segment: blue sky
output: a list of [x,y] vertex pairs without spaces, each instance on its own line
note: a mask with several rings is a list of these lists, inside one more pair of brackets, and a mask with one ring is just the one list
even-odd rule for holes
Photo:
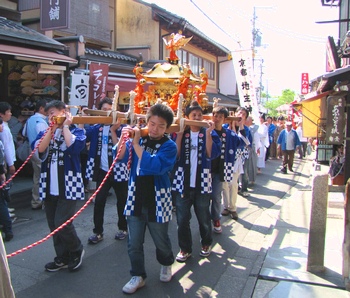
[[[295,0],[291,1],[265,0],[182,0],[171,1],[167,0],[146,0],[145,2],[154,3],[168,10],[185,18],[205,34],[233,51],[239,47],[238,40],[243,48],[250,48],[252,41],[252,22],[254,7],[256,12],[256,27],[262,34],[262,43],[264,47],[259,48],[257,58],[264,60],[263,69],[262,83],[271,95],[280,95],[282,90],[288,88],[300,92],[301,73],[307,72],[312,79],[325,72],[325,45],[328,35],[338,39],[338,24],[316,24],[317,21],[338,19],[338,8],[322,7],[320,0]],[[211,21],[206,16],[210,17]]]

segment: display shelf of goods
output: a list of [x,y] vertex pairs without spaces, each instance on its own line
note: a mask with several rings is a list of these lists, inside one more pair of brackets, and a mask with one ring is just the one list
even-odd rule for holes
[[9,96],[13,96],[22,95],[26,96],[39,95],[48,95],[50,96],[59,95],[60,85],[60,78],[55,75],[49,74],[38,74],[38,69],[36,65],[32,64],[26,64],[20,63],[10,65],[9,70],[8,80],[9,90]]
[[43,88],[43,82],[41,80],[37,79],[33,81],[32,80],[33,84],[32,87],[36,89],[40,89]]
[[37,72],[37,67],[34,65],[26,65],[22,67],[22,72],[29,72],[33,73]]
[[27,81],[22,81],[20,85],[22,87],[33,87],[34,86],[34,82],[32,81],[25,80]]
[[35,93],[35,89],[33,87],[29,86],[22,88],[22,94],[30,96],[31,95]]
[[25,72],[21,75],[21,79],[26,80],[34,80],[36,77],[34,73],[30,72]]
[[8,76],[8,80],[11,81],[17,81],[21,80],[21,73],[14,71],[15,72],[11,72]]

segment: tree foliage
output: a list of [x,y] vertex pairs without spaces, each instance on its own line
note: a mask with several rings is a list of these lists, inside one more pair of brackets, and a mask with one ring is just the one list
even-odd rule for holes
[[282,91],[282,95],[277,97],[278,98],[269,99],[266,103],[265,101],[264,106],[268,111],[268,115],[272,116],[273,117],[280,116],[278,115],[282,114],[275,109],[284,104],[288,104],[292,102],[294,100],[295,96],[295,92],[289,89],[286,89]]

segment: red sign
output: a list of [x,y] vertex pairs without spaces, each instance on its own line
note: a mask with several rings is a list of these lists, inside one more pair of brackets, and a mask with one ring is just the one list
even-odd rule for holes
[[109,67],[107,64],[91,63],[90,62],[89,71],[90,69],[89,84],[89,100],[88,107],[93,109],[97,108],[98,105],[101,99],[103,99],[106,95],[106,90],[108,75]]
[[308,94],[309,92],[309,74],[307,73],[302,73],[301,82],[301,94]]

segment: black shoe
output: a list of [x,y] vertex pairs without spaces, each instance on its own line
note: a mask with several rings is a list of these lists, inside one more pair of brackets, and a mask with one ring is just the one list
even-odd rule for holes
[[68,268],[68,264],[64,262],[61,258],[57,257],[55,257],[54,260],[54,262],[47,263],[45,266],[45,270],[50,272],[54,272],[58,271],[62,269]]
[[238,213],[235,211],[230,211],[230,217],[234,220],[238,220],[239,216],[238,218]]
[[77,269],[81,266],[83,257],[85,253],[84,249],[83,249],[76,252],[72,252],[71,255],[70,260],[68,264],[68,269],[71,271],[73,271]]
[[289,169],[290,172],[294,172],[294,170],[293,169]]
[[6,241],[7,242],[12,240],[14,236],[13,233],[5,233],[5,237],[3,238],[5,242]]
[[287,174],[287,169],[286,168],[282,168],[281,171],[282,173]]
[[42,205],[34,207],[30,208],[33,210],[42,210],[43,209]]

